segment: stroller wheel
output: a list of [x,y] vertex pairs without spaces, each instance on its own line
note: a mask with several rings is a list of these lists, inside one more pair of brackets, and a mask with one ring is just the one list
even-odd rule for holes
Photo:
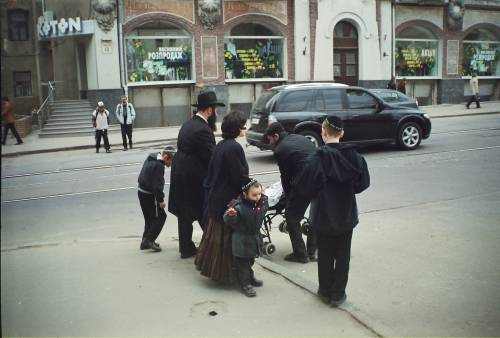
[[279,225],[279,231],[283,233],[288,233],[287,229],[287,225],[286,220],[283,220]]
[[265,243],[264,246],[264,254],[271,256],[276,250],[276,248],[274,244],[272,243]]
[[303,234],[307,236],[309,235],[311,231],[311,227],[309,223],[309,221],[308,223],[307,221],[303,223],[301,229]]

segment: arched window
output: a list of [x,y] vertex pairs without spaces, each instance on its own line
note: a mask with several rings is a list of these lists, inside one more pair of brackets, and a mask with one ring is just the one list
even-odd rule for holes
[[138,84],[179,81],[190,81],[193,79],[192,68],[192,54],[193,42],[191,34],[182,28],[163,22],[149,22],[129,32],[125,38],[125,42],[127,58],[127,77],[129,85]]
[[465,77],[471,75],[472,71],[476,71],[479,76],[500,76],[500,38],[495,33],[483,28],[479,28],[471,32],[464,38],[463,45],[463,59],[462,72]]
[[7,12],[9,39],[11,41],[26,41],[29,39],[28,18],[28,11],[20,9],[12,9]]
[[280,33],[273,30],[264,25],[255,23],[243,23],[234,27],[226,35],[224,40],[225,54],[225,77],[227,80],[236,79],[262,79],[271,78],[273,79],[285,77],[284,70],[285,61],[284,52],[285,39]]
[[440,47],[440,42],[436,35],[430,30],[425,27],[415,25],[407,28],[400,32],[396,36],[396,46],[395,57],[396,75],[399,77],[437,77],[439,73]]

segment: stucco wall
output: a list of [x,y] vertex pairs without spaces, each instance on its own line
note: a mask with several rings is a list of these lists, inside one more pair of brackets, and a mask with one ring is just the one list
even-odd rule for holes
[[429,21],[438,27],[442,30],[443,28],[443,7],[434,7],[430,8],[428,7],[406,6],[396,6],[396,13],[395,17],[396,23],[396,27],[408,21],[411,21],[417,19]]
[[295,57],[295,81],[306,81],[310,80],[310,64],[311,52],[309,47],[311,38],[310,29],[309,0],[295,0],[294,27],[295,45],[295,49],[294,53]]
[[463,30],[465,31],[470,27],[479,23],[483,24],[488,23],[495,25],[500,28],[500,11],[476,10],[466,10],[464,15],[463,22]]
[[358,32],[359,64],[359,80],[377,80],[383,78],[382,71],[382,65],[378,29],[376,19],[376,0],[362,0],[358,1],[346,0],[339,0],[337,1],[322,1],[318,2],[318,18],[316,28],[316,36],[314,70],[314,80],[329,81],[333,80],[333,31],[336,24],[343,20],[348,21],[354,25]]

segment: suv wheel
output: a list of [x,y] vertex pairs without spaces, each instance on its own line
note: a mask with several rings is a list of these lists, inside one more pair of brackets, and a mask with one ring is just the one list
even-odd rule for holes
[[400,128],[398,132],[397,142],[400,148],[404,150],[412,150],[416,149],[419,145],[422,139],[422,132],[421,128],[417,123],[413,122],[408,122],[403,124]]
[[316,148],[323,144],[321,137],[315,132],[314,131],[306,130],[299,133],[299,134],[304,136],[310,140],[315,146]]

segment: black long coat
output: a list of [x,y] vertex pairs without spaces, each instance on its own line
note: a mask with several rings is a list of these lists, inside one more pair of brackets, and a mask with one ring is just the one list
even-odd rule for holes
[[370,186],[370,178],[366,160],[354,150],[356,146],[330,143],[318,148],[315,154],[310,157],[306,166],[294,183],[294,188],[305,198],[311,202],[311,213],[310,222],[316,232],[336,236],[352,230],[358,223],[358,212],[355,194],[362,192]]
[[209,171],[206,183],[208,191],[208,215],[213,219],[221,222],[224,213],[230,201],[237,197],[241,192],[241,187],[250,181],[248,176],[249,172],[248,164],[242,146],[233,139],[225,139],[217,144],[210,162]]
[[189,208],[195,211],[196,217],[201,218],[203,211],[204,190],[203,186],[203,182],[207,175],[209,162],[216,144],[213,132],[205,121],[200,117],[195,115],[192,119],[184,123],[179,132],[177,144],[177,152],[173,159],[170,180],[169,202],[168,209],[171,213],[178,216],[181,209]]

